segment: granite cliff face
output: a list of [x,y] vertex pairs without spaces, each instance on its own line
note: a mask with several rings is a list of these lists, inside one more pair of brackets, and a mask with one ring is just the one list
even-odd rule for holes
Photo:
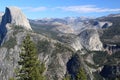
[[79,36],[72,34],[64,34],[59,36],[59,41],[60,41],[67,44],[72,47],[75,51],[81,50],[83,47],[81,44],[81,42]]
[[[15,7],[6,7],[5,14],[3,15],[2,16],[0,27],[0,46],[1,44],[0,53],[0,58],[1,56],[0,63],[0,80],[9,80],[10,77],[14,76],[14,69],[16,68],[18,59],[19,59],[20,46],[19,46],[21,42],[21,41],[26,34],[25,32],[28,30],[28,31],[31,30],[32,30],[29,23],[27,19],[19,8]],[[18,32],[20,31],[16,29],[18,25],[19,26],[21,26],[18,28],[22,29],[22,28],[26,30],[22,33],[22,34]],[[15,33],[17,32],[20,34]]]
[[[10,7],[6,8],[6,11],[3,17],[2,16],[2,21],[0,26],[1,44],[2,44],[0,48],[0,80],[9,80],[10,78],[15,77],[15,73],[14,72],[16,68],[18,65],[17,63],[19,59],[19,53],[21,52],[21,48],[20,47],[22,43],[23,40],[28,33],[31,35],[31,38],[38,48],[42,49],[44,51],[38,51],[39,57],[39,58],[41,61],[41,62],[45,63],[46,70],[44,74],[48,80],[56,80],[56,77],[58,80],[62,80],[64,76],[67,72],[66,65],[68,61],[71,57],[74,51],[71,50],[71,47],[68,47],[62,43],[56,40],[54,40],[52,39],[39,34],[37,34],[33,32],[30,31],[32,30],[31,28],[28,21],[27,20],[23,15],[21,11],[18,8],[14,7]],[[42,45],[43,43],[47,43],[43,45]],[[23,21],[25,22],[22,22]]]
[[2,17],[2,20],[0,26],[0,44],[1,44],[7,33],[12,27],[9,25],[13,24],[11,25],[16,25],[20,26],[25,29],[28,30],[32,30],[32,29],[27,19],[19,8],[15,7],[6,7],[5,13]]
[[86,49],[91,50],[98,50],[98,51],[103,49],[103,46],[101,41],[100,40],[99,35],[96,29],[87,29],[83,31],[79,34],[79,35],[82,46],[84,46]]
[[15,7],[6,7],[5,13],[2,19],[2,24],[5,25],[8,23],[21,26],[26,29],[28,30],[32,30],[30,26],[29,22],[26,17],[19,8]]

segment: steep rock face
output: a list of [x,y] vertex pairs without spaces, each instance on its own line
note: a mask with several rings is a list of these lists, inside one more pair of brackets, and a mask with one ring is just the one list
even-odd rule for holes
[[96,29],[87,29],[83,31],[82,31],[79,35],[81,41],[82,47],[83,45],[86,49],[91,50],[102,50],[103,48],[102,42],[100,40],[98,33]]
[[81,44],[80,40],[77,36],[77,38],[75,38],[71,44],[72,47],[77,51],[77,50],[81,50],[83,47]]
[[[19,60],[19,54],[21,50],[20,48],[20,44],[18,43],[21,43],[23,39],[23,38],[26,34],[26,32],[22,32],[18,34],[15,36],[13,34],[13,30],[9,30],[11,31],[7,31],[9,32],[7,33],[5,38],[6,38],[5,42],[3,44],[0,49],[0,57],[1,55],[0,64],[0,71],[1,69],[0,74],[0,80],[10,80],[8,79],[12,77],[15,76],[14,72],[16,68],[18,60]],[[10,45],[13,44],[13,46]]]
[[65,43],[70,46],[76,51],[81,50],[83,47],[81,44],[79,36],[72,34],[62,34],[60,35],[59,36],[59,41],[60,41],[64,43]]
[[69,74],[71,74],[72,80],[77,80],[75,79],[77,75],[77,73],[78,73],[80,68],[84,68],[86,75],[88,79],[89,80],[93,80],[94,77],[93,76],[89,69],[89,68],[85,63],[83,58],[80,54],[82,53],[78,51],[78,52],[74,54],[68,62],[67,65],[67,69]]
[[94,21],[93,23],[93,27],[96,28],[101,28],[99,29],[106,28],[107,28],[113,25],[114,24],[108,21]]
[[28,30],[32,30],[29,23],[27,19],[20,9],[16,7],[6,7],[5,13],[2,20],[2,24],[4,25],[8,23],[21,26],[26,29]]
[[0,26],[0,45],[3,41],[3,40],[7,33],[10,28],[10,25],[8,24],[12,24],[15,25],[20,26],[27,30],[32,30],[32,28],[31,28],[29,23],[27,19],[19,8],[15,7],[6,7],[5,13],[2,17],[2,20]]
[[[42,51],[43,49],[46,50],[42,52],[38,52],[39,56],[38,56],[41,62],[45,63],[46,69],[45,73],[43,74],[46,75],[47,80],[62,80],[67,71],[66,66],[67,63],[70,58],[71,58],[73,51],[69,49],[69,48],[57,41],[52,39],[48,40],[50,39],[46,37],[39,34],[34,33],[30,32],[29,33],[31,36],[31,38],[35,44],[36,44],[37,48],[40,48]],[[8,31],[5,38],[6,38],[5,42],[3,44],[0,49],[0,80],[10,80],[8,79],[16,75],[15,74],[14,72],[17,66],[18,66],[17,63],[19,59],[19,53],[21,52],[21,48],[20,47],[22,43],[23,39],[24,39],[28,32],[24,30],[25,31],[19,30],[18,29],[16,35],[15,33],[14,35],[15,31],[15,30],[12,29]],[[41,45],[39,44],[43,44],[43,42],[45,41],[49,43],[47,44],[44,44],[46,46],[47,45],[47,48],[46,48],[45,49],[43,45],[42,46],[42,48],[41,48],[37,46],[41,46]],[[14,44],[12,47],[11,43]]]
[[78,55],[79,54],[76,54],[68,61],[67,66],[68,73],[72,75],[72,78],[75,79],[79,70],[81,66],[83,66],[81,63],[80,59]]

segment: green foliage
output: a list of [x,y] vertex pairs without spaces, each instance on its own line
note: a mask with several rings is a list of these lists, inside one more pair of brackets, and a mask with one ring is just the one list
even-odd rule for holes
[[115,52],[113,55],[111,55],[112,58],[116,58],[120,59],[120,51]]
[[13,27],[13,31],[14,29],[13,35],[16,35],[18,32],[23,31],[23,27],[16,25],[12,25]]
[[20,68],[17,75],[17,80],[44,80],[44,76],[43,78],[42,74],[45,69],[44,64],[41,63],[40,65],[40,61],[38,59],[37,55],[37,51],[34,43],[30,40],[30,36],[28,34],[23,42],[22,47],[22,52],[20,54],[20,61],[18,63],[21,67]]
[[37,44],[38,52],[42,53],[41,52],[47,53],[48,52],[50,47],[50,43],[46,40],[43,41],[42,39],[40,42],[39,40]]
[[49,25],[51,24],[47,25],[48,24],[44,25],[46,24],[42,25],[38,24],[40,25],[32,23],[31,23],[30,24],[32,28],[35,32],[43,35],[54,39],[57,39],[58,38],[57,34],[58,36],[58,32],[52,31],[52,28],[56,26],[53,25]]
[[76,80],[87,80],[87,77],[83,68],[80,68],[77,74]]
[[113,23],[111,27],[106,30],[105,31],[103,35],[104,38],[110,38],[117,34],[120,35],[120,26],[119,28],[120,25],[119,20],[120,22],[120,17],[107,17],[103,20],[105,21],[109,21]]
[[3,44],[3,47],[7,47],[9,49],[14,47],[17,43],[16,38],[14,37],[10,37],[8,41]]
[[68,72],[62,80],[71,80],[71,75],[69,75]]
[[70,80],[70,76],[66,76],[63,80]]
[[94,76],[94,80],[103,80],[103,78],[98,72],[94,72],[93,74]]
[[86,61],[85,62],[88,66],[92,68],[97,69],[99,66],[92,64]]
[[[102,42],[104,42],[104,43],[111,43],[112,45],[114,42],[116,45],[118,43],[120,44],[120,42],[117,42],[117,43],[115,42],[116,40],[113,39],[112,38],[115,36],[116,36],[116,35],[119,36],[120,35],[120,17],[107,17],[102,19],[102,20],[99,21],[109,21],[109,22],[112,22],[113,23],[112,26],[109,27],[109,28],[106,29],[103,31],[103,35],[101,37]],[[107,39],[106,41],[105,39]],[[117,41],[119,41],[118,39]],[[117,39],[117,38],[116,39]],[[112,39],[112,40],[111,39]]]
[[14,78],[10,78],[9,80],[16,80]]
[[92,66],[88,64],[89,66],[94,68],[96,66],[96,68],[100,67],[100,66],[109,65],[115,65],[120,63],[119,60],[120,62],[120,53],[119,55],[120,51],[115,52],[114,54],[110,55],[106,52],[104,51],[95,51],[91,53],[95,53],[93,55],[93,61],[96,62],[94,63],[98,65],[98,66],[94,65],[95,66]]
[[72,52],[73,54],[73,50],[69,47],[64,45],[65,44],[58,43],[53,44],[55,45],[55,48],[52,55],[50,56],[54,56],[58,53],[62,53],[60,54],[67,52]]
[[23,28],[22,26],[14,25],[13,29],[14,27],[14,30],[24,29]]
[[120,51],[118,51],[108,57],[107,59],[107,63],[105,64],[109,65],[113,65],[120,64],[119,60],[120,62]]
[[93,61],[97,64],[101,65],[104,64],[108,56],[107,52],[103,51],[96,51],[92,52],[94,53],[93,57]]
[[56,52],[60,53],[69,51],[73,52],[72,49],[71,49],[68,47],[60,43],[57,43],[55,44],[56,48]]
[[[10,36],[9,40],[3,44],[3,47],[7,47],[9,49],[14,47],[17,43],[16,38],[11,36]],[[23,30],[23,27],[15,25],[10,25],[12,26],[14,31],[13,30],[13,35],[15,35],[19,32]]]

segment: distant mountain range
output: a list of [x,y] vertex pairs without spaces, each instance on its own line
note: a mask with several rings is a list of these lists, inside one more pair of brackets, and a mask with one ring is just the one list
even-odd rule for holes
[[99,29],[106,28],[112,26],[112,22],[108,21],[104,21],[100,20],[102,21],[98,20],[102,18],[100,18],[96,19],[83,17],[67,17],[63,18],[46,18],[34,20],[29,20],[30,23],[33,28],[43,28],[42,25],[44,25],[44,29],[48,29],[48,27],[50,31],[54,31],[54,32],[58,31],[62,33],[69,33],[78,34],[82,31],[89,28]]
[[[33,29],[34,28],[36,30],[41,30],[43,27],[45,31],[50,31],[54,32],[58,33],[56,32],[61,33],[59,32],[63,33],[67,33],[78,34],[82,32],[84,30],[89,28],[90,29],[98,29],[99,32],[101,36],[101,39],[106,36],[106,39],[108,39],[108,36],[110,37],[111,36],[111,38],[115,36],[111,35],[109,35],[110,34],[115,34],[117,36],[116,34],[120,33],[119,32],[119,27],[116,27],[119,25],[120,15],[120,14],[110,14],[110,15],[102,17],[101,17],[94,19],[83,17],[73,17],[57,18],[48,18],[33,20],[29,20],[30,23]],[[106,28],[111,27],[108,29]],[[115,39],[112,40],[115,41]],[[117,38],[116,42],[118,40]],[[111,31],[110,33],[108,32]],[[102,29],[102,33],[101,31]],[[115,29],[112,29],[113,28]],[[119,39],[119,36],[118,37]]]
[[19,8],[15,7],[7,7],[5,11],[4,15],[0,14],[1,21],[0,26],[0,76],[0,80],[8,80],[13,77],[16,78],[16,74],[15,71],[18,66],[19,54],[21,51],[21,46],[22,42],[27,34],[29,34],[31,38],[31,39],[35,44],[38,51],[38,56],[40,61],[44,64],[45,64],[45,71],[43,75],[45,76],[47,80],[64,80],[62,79],[76,80],[77,77],[81,68],[83,68],[83,72],[84,70],[86,77],[87,75],[87,80],[119,80],[120,78],[120,18],[119,14],[113,14],[108,16],[96,18],[95,19],[91,18],[81,17],[76,17],[54,18],[48,18],[33,20],[30,19],[28,20]]

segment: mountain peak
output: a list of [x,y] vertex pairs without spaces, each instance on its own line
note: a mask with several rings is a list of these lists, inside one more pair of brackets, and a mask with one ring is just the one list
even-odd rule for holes
[[29,22],[25,16],[22,12],[20,8],[13,6],[11,7],[6,7],[5,13],[3,17],[3,21],[5,25],[6,24],[8,23],[17,25],[21,26],[26,29],[28,30],[32,30],[31,26],[30,26]]
[[107,16],[109,17],[120,17],[120,13],[116,14],[111,14]]
[[5,13],[2,17],[2,20],[0,26],[0,44],[3,42],[4,38],[6,35],[9,29],[9,25],[7,24],[11,24],[15,25],[20,26],[27,30],[32,30],[31,26],[30,26],[29,22],[25,16],[19,8],[15,7],[6,7]]

